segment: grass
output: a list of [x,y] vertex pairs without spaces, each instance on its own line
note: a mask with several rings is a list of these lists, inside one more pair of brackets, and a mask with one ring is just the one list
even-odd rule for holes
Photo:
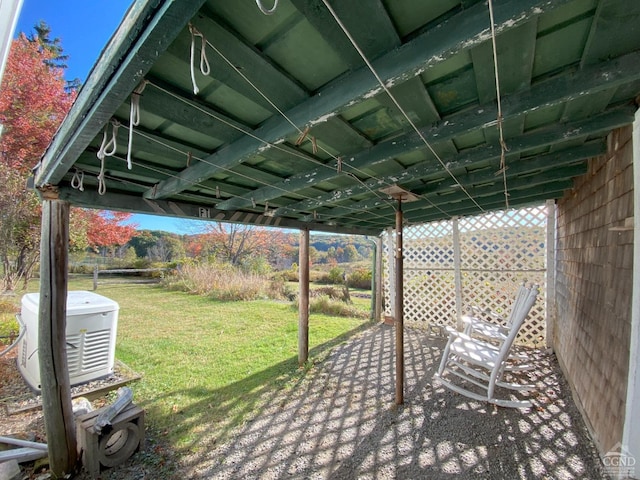
[[[288,302],[261,300],[241,302],[225,302],[177,291],[169,291],[157,285],[123,284],[100,286],[97,292],[118,302],[120,306],[116,356],[144,378],[132,385],[135,402],[145,408],[148,423],[179,451],[194,451],[201,447],[204,438],[222,441],[233,427],[237,426],[269,396],[295,385],[318,358],[330,348],[364,327],[367,323],[361,319],[311,314],[309,338],[311,363],[302,369],[297,366],[297,313]],[[92,286],[89,279],[71,279],[69,290],[90,290]]]

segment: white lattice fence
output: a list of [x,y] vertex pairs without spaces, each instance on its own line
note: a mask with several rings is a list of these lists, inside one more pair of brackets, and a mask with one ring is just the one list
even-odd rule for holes
[[527,345],[542,346],[545,341],[546,312],[545,303],[546,211],[544,207],[495,212],[471,218],[459,220],[462,281],[462,309],[465,313],[471,305],[477,305],[506,315],[519,285],[524,281],[540,285],[540,293],[536,302],[519,333],[518,342]]
[[[545,277],[546,210],[542,207],[496,212],[458,220],[460,261],[461,291],[456,292],[455,275],[453,221],[411,226],[403,230],[404,257],[404,324],[420,327],[442,327],[448,325],[455,326],[457,318],[457,300],[461,303],[461,311],[466,312],[473,305],[506,314],[518,287],[523,281],[540,285],[538,299],[519,334],[518,343],[535,346],[544,345],[546,320]],[[389,295],[393,287],[393,266],[387,253],[385,272],[385,314],[393,315],[393,298]],[[384,244],[388,251],[395,238],[391,233]]]

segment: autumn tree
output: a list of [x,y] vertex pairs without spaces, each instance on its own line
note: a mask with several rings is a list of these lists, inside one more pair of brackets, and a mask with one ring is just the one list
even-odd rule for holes
[[87,238],[89,246],[101,252],[106,256],[107,254],[114,255],[117,247],[126,245],[136,232],[136,225],[124,223],[131,218],[131,213],[124,212],[102,211],[95,211],[87,232]]
[[344,261],[347,262],[353,262],[358,260],[359,256],[358,252],[355,246],[351,244],[348,244],[344,249]]
[[269,232],[265,229],[247,225],[235,224],[227,224],[216,222],[209,227],[207,232],[218,257],[229,262],[233,265],[240,265],[241,261],[250,255],[263,255],[267,253],[270,243]]
[[28,280],[39,254],[40,207],[36,195],[26,188],[26,182],[31,170],[39,160],[57,128],[72,104],[75,94],[66,90],[63,69],[49,63],[57,55],[21,34],[12,43],[0,91],[0,123],[3,127],[0,139],[0,181],[3,187],[0,191],[0,255],[3,266],[3,289],[12,291],[19,279]]

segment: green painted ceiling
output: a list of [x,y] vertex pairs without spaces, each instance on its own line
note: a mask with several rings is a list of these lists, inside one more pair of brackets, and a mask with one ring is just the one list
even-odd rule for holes
[[[379,190],[396,184],[417,195],[418,201],[402,205],[406,220],[412,224],[506,208],[505,182],[509,206],[519,206],[559,197],[572,185],[572,178],[585,172],[588,158],[605,152],[605,137],[612,129],[632,122],[640,89],[640,2],[625,0],[492,0],[502,120],[498,123],[496,81],[488,3],[483,1],[369,0],[349,1],[329,0],[332,12],[322,0],[280,0],[274,15],[263,15],[254,0],[148,0],[136,2],[106,48],[43,159],[35,179],[36,187],[55,186],[61,198],[81,206],[329,231],[375,234],[394,224],[396,202]],[[105,128],[111,137],[113,120],[119,122],[115,155],[104,157],[105,194],[98,194],[99,152]],[[128,149],[132,92],[143,80],[146,86],[139,97],[140,117]],[[190,26],[205,38],[209,75],[200,73],[201,36],[192,37]],[[195,95],[191,77],[191,48],[194,52],[194,75],[199,92]],[[83,191],[72,180],[75,172],[84,173]],[[127,151],[133,166],[127,169]],[[501,173],[501,156],[507,168]],[[262,0],[269,9],[273,0]]]

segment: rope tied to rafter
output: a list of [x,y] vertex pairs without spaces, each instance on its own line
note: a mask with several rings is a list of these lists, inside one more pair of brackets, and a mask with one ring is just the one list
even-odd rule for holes
[[84,171],[80,170],[81,169],[76,168],[72,178],[71,181],[71,187],[80,191],[84,191]]
[[127,155],[127,167],[130,171],[132,168],[132,159],[131,161],[133,134],[134,126],[138,126],[140,122],[140,108],[139,104],[142,93],[146,86],[147,82],[144,78],[134,90],[131,95],[130,108],[130,112]]
[[113,156],[116,152],[117,146],[117,133],[121,123],[117,119],[112,119],[110,123],[112,124],[111,137],[112,138],[108,139],[108,131],[109,125],[106,125],[103,134],[102,142],[99,150],[96,155],[100,162],[100,171],[97,177],[98,181],[98,191],[99,195],[103,195],[106,193],[105,172],[105,157]]
[[189,29],[191,36],[190,59],[190,71],[194,94],[197,95],[200,91],[197,85],[195,74],[196,37],[200,37],[201,40],[199,68],[201,73],[207,77],[210,73],[210,67],[206,52],[207,41],[204,35],[200,32],[189,22]]
[[273,5],[271,9],[268,9],[264,7],[261,0],[256,0],[256,3],[261,12],[265,15],[273,15],[275,12],[277,8],[279,0],[275,0]]

